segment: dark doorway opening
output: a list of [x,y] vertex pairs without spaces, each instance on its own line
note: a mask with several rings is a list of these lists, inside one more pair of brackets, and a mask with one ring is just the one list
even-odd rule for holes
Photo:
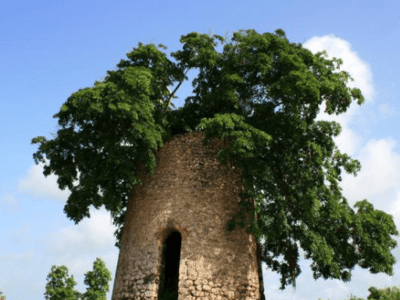
[[182,238],[180,233],[176,231],[173,231],[166,240],[163,247],[162,262],[163,269],[161,273],[159,293],[158,300],[177,300],[178,298],[179,269],[180,262],[181,242]]

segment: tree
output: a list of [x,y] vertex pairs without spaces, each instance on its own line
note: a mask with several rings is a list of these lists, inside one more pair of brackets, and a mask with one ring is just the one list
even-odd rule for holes
[[93,271],[88,272],[85,274],[85,278],[84,283],[89,286],[84,294],[82,299],[89,300],[106,300],[106,294],[109,290],[109,286],[107,282],[111,280],[111,275],[109,271],[105,266],[101,259],[97,258],[95,262],[94,261]]
[[63,266],[59,267],[53,266],[52,267],[51,271],[47,277],[48,283],[47,282],[46,287],[45,300],[75,300],[78,296],[78,292],[72,288],[76,285],[73,275],[70,277],[68,277],[68,271],[67,267]]
[[48,282],[46,286],[45,300],[74,300],[78,299],[93,300],[95,299],[100,300],[106,300],[106,294],[109,290],[108,280],[109,282],[111,280],[111,276],[105,265],[101,259],[97,258],[93,265],[93,271],[86,272],[84,283],[89,286],[87,289],[86,293],[81,293],[73,289],[76,284],[77,284],[72,274],[70,278],[68,275],[68,268],[64,265],[59,267],[53,266],[47,278]]
[[0,291],[0,300],[6,300],[6,296],[3,295],[3,292]]
[[[240,212],[227,223],[227,230],[234,231],[236,223],[254,234],[262,249],[262,259],[270,268],[281,273],[281,290],[291,283],[295,288],[295,279],[300,273],[297,240],[313,263],[314,278],[334,278],[349,282],[355,263],[375,274],[382,272],[392,276],[395,259],[389,251],[398,245],[390,236],[398,233],[392,216],[376,209],[365,199],[354,204],[358,209],[356,214],[342,195],[337,180],[341,181],[341,167],[356,176],[361,167],[360,162],[339,151],[331,137],[340,135],[341,127],[337,122],[315,121],[321,102],[325,101],[327,114],[345,113],[354,99],[360,105],[365,101],[359,88],[347,88],[348,72],[333,73],[334,69],[340,69],[341,59],[325,59],[326,51],[313,54],[299,44],[289,43],[283,30],[279,29],[274,33],[259,34],[254,30],[238,31],[233,34],[232,43],[224,45],[223,54],[215,50],[215,38],[225,44],[225,39],[217,35],[210,36],[193,32],[181,37],[182,51],[171,53],[178,63],[171,62],[155,45],[138,43],[138,47],[127,54],[128,60],[120,60],[117,71],[109,71],[103,82],[96,81],[93,87],[82,89],[72,94],[54,116],[61,127],[56,138],[50,141],[41,136],[32,139],[32,143],[40,143],[39,150],[33,155],[36,163],[44,162],[43,153],[51,163],[44,166],[44,175],[57,174],[59,189],[72,191],[63,210],[76,223],[90,216],[88,208],[91,204],[97,209],[103,204],[119,227],[115,234],[119,248],[125,217],[128,198],[133,185],[143,183],[136,176],[139,165],[144,165],[151,176],[156,165],[155,153],[171,136],[192,131],[201,131],[205,133],[204,145],[208,145],[211,138],[219,137],[229,142],[229,148],[218,152],[219,161],[241,168],[246,192],[240,194],[241,199],[254,198],[254,206],[242,203]],[[184,107],[173,110],[170,106],[170,100],[183,81],[187,71],[194,68],[199,69],[199,76],[193,80],[194,96],[186,97]],[[244,225],[244,211],[254,213],[249,225]],[[165,87],[180,82],[172,93]],[[272,258],[285,255],[282,264]],[[79,185],[73,186],[79,170]],[[330,181],[329,188],[323,181]],[[166,49],[163,44],[157,46]]]

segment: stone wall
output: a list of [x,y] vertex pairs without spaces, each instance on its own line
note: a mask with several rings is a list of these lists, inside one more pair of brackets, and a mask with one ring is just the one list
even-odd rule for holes
[[168,236],[175,231],[181,237],[179,265],[178,300],[213,299],[221,299],[256,300],[263,299],[263,288],[259,246],[252,234],[247,233],[246,229],[238,227],[230,234],[226,229],[226,222],[238,211],[239,191],[244,190],[239,171],[227,164],[223,166],[215,155],[223,147],[228,145],[218,138],[213,139],[209,149],[201,144],[205,133],[201,131],[174,136],[157,151],[157,164],[152,178],[142,171],[138,174],[143,184],[134,186],[128,203],[127,212],[113,291],[113,300],[128,299],[140,299],[153,300],[161,298],[165,275],[165,258],[163,254]]

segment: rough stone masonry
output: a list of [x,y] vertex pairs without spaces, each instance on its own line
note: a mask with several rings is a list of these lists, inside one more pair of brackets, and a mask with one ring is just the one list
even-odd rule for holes
[[239,209],[239,192],[245,190],[238,170],[227,164],[221,165],[215,154],[228,144],[217,137],[213,139],[209,148],[203,145],[204,132],[198,131],[175,136],[168,141],[156,152],[157,164],[153,176],[144,173],[141,165],[139,175],[143,185],[134,185],[128,204],[112,298],[113,300],[128,299],[148,300],[165,299],[166,293],[173,293],[178,300],[207,300],[218,299],[259,300],[264,298],[260,253],[260,249],[254,236],[238,226],[230,234],[226,228],[226,223]]

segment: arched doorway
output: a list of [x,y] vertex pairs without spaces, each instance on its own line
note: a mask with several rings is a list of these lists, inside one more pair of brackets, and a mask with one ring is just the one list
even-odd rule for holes
[[162,263],[163,269],[161,273],[160,281],[159,296],[159,300],[177,300],[178,298],[179,269],[180,262],[181,244],[182,238],[180,232],[176,231],[173,231],[166,240],[163,248]]

